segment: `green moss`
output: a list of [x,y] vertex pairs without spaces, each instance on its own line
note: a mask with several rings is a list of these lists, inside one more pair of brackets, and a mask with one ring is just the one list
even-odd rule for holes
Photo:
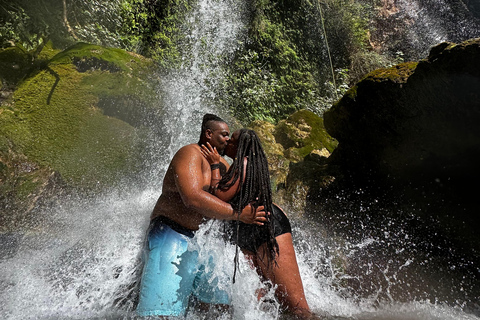
[[[119,182],[123,176],[134,176],[142,163],[137,158],[143,142],[138,137],[138,129],[120,119],[106,115],[100,107],[99,102],[111,99],[118,101],[127,96],[131,104],[123,103],[130,107],[152,96],[152,92],[139,77],[150,62],[118,50],[83,44],[79,44],[56,56],[45,68],[37,71],[22,82],[14,93],[11,104],[0,109],[0,135],[8,138],[7,142],[0,141],[2,145],[8,146],[8,140],[16,153],[23,154],[31,161],[37,163],[42,167],[49,167],[58,172],[66,182],[73,186],[85,188],[93,188],[109,186]],[[92,58],[108,62],[110,70],[95,67],[87,72],[80,72],[75,61]],[[27,179],[21,183],[21,194],[27,194],[36,188],[35,180]]]
[[0,136],[0,154],[8,152],[9,148],[9,142],[7,138],[5,136],[1,135]]
[[17,199],[17,201],[24,201],[37,190],[41,182],[36,176],[36,173],[35,176],[29,175],[28,175],[21,177],[15,186],[15,190]]
[[50,41],[44,45],[44,46],[36,58],[38,60],[47,61],[51,60],[54,56],[61,52],[62,51],[53,47],[53,43]]
[[378,82],[389,81],[397,83],[405,83],[408,78],[415,70],[417,66],[418,62],[406,62],[394,66],[389,68],[382,68],[371,72],[365,77],[363,81],[373,81]]
[[[356,97],[357,93],[358,87],[359,86],[355,85],[346,92],[344,96],[345,97],[353,100]],[[337,101],[335,104],[336,104],[339,102]],[[343,97],[342,98],[343,100]]]
[[64,64],[74,64],[82,70],[80,71],[95,70],[99,70],[121,71],[130,72],[137,77],[139,73],[148,71],[148,68],[152,66],[152,61],[140,56],[120,49],[103,47],[86,43],[78,43],[64,51],[61,52],[53,57],[50,63],[51,65]]
[[135,167],[134,154],[136,141],[136,134],[134,128],[122,121],[117,119],[105,116],[98,110],[91,110],[86,116],[85,125],[77,129],[75,140],[69,148],[64,150],[62,156],[55,159],[56,166],[68,182],[90,182],[104,184],[113,184],[121,179],[122,175],[131,170],[130,174],[139,169]]
[[286,156],[293,161],[299,161],[316,149],[326,148],[330,153],[334,150],[338,144],[336,140],[331,137],[326,131],[323,122],[322,118],[310,111],[306,110],[301,110],[288,117],[285,121],[281,121],[277,126],[275,132],[275,136],[278,142],[281,143],[288,152],[286,152]]

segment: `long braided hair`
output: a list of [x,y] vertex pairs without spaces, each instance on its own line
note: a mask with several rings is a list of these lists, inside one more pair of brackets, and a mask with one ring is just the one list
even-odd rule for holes
[[[258,206],[263,205],[266,212],[273,213],[271,185],[267,159],[262,147],[258,136],[253,130],[245,129],[241,129],[238,139],[238,147],[236,156],[230,168],[218,184],[217,188],[221,190],[225,190],[233,186],[238,179],[240,179],[240,187],[235,197],[235,203],[231,203],[232,206],[238,213],[249,204],[253,206]],[[267,216],[267,221],[264,227],[262,232],[268,232],[267,249],[267,255],[268,263],[274,262],[279,250],[274,234],[273,220]],[[247,158],[247,164],[245,169],[244,162],[244,158]],[[238,233],[239,222],[237,219],[237,237]],[[238,254],[235,258],[236,265],[238,262]]]

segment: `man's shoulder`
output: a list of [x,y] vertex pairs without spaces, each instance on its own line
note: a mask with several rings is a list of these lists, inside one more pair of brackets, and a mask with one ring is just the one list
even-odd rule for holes
[[185,146],[184,146],[179,149],[174,156],[173,160],[176,161],[188,160],[192,160],[196,158],[201,155],[201,153],[198,145],[196,144],[190,144]]
[[188,153],[192,152],[197,153],[200,151],[198,144],[190,144],[182,147],[175,153],[177,154]]

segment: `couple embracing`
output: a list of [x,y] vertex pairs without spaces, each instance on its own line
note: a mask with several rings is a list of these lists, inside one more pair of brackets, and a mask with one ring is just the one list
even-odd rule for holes
[[[277,286],[275,294],[284,309],[299,319],[318,319],[311,312],[307,303],[294,251],[290,224],[283,211],[272,202],[268,163],[257,135],[252,130],[242,129],[234,132],[231,137],[227,123],[216,115],[206,114],[203,119],[199,143],[184,146],[175,154],[164,177],[162,192],[152,213],[145,250],[145,263],[142,276],[137,314],[141,316],[185,316],[189,299],[193,296],[201,303],[216,306],[229,306],[230,296],[212,282],[207,272],[201,271],[210,269],[199,265],[195,251],[189,250],[189,240],[202,223],[209,219],[225,220],[232,240],[252,262],[261,278]],[[234,160],[231,167],[219,153],[224,153]]]

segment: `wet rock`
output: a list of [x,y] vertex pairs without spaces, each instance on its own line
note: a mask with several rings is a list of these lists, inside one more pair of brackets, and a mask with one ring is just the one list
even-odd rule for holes
[[325,125],[329,133],[339,141],[339,146],[335,151],[333,164],[338,166],[358,177],[375,175],[379,178],[406,181],[445,181],[455,179],[464,179],[480,173],[475,164],[480,160],[480,128],[477,124],[480,118],[480,38],[457,45],[449,43],[441,44],[431,50],[430,57],[417,63],[406,63],[387,69],[376,70],[368,75],[348,92],[332,109],[325,113]]
[[461,250],[480,249],[480,238],[475,230],[480,221],[478,214],[480,207],[475,199],[480,191],[478,184],[480,177],[480,109],[480,39],[473,39],[459,44],[443,43],[433,48],[427,58],[418,62],[408,62],[390,68],[373,71],[348,91],[324,116],[326,130],[340,143],[329,159],[329,165],[337,170],[336,177],[341,189],[355,185],[357,189],[365,188],[376,189],[377,195],[391,194],[391,203],[415,207],[420,218],[435,225],[434,229],[451,241],[456,242],[455,246]]
[[284,207],[291,213],[302,215],[306,206],[307,198],[311,192],[327,186],[333,181],[333,177],[328,173],[326,164],[327,159],[336,146],[336,141],[326,131],[323,125],[323,119],[309,110],[300,110],[286,119],[281,121],[275,126],[267,122],[259,121],[253,123],[249,126],[258,133],[268,158],[275,202]]
[[130,180],[138,181],[144,165],[142,160],[145,152],[150,152],[145,146],[148,133],[147,123],[158,121],[160,112],[155,78],[152,74],[154,65],[151,60],[122,50],[102,47],[85,43],[78,43],[63,51],[53,49],[48,43],[37,56],[18,47],[14,47],[0,50],[0,77],[2,85],[0,89],[0,205],[2,226],[15,226],[27,221],[29,226],[35,228],[36,217],[33,213],[36,209],[53,201],[66,190],[77,190],[86,194],[105,191],[117,187]]

